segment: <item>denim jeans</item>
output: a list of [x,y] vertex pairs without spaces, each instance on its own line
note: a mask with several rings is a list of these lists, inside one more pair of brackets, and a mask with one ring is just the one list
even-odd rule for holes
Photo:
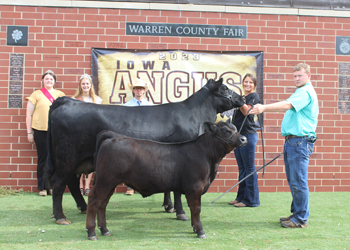
[[293,218],[291,219],[295,224],[296,222],[303,223],[307,223],[309,216],[309,199],[308,176],[308,171],[309,157],[313,151],[314,143],[311,137],[303,137],[301,138],[292,138],[287,140],[284,145],[284,158],[286,175],[291,192],[293,200],[291,206],[291,213],[293,214]]
[[[237,162],[239,170],[239,181],[256,170],[255,165],[255,151],[257,140],[257,134],[241,134],[247,138],[247,143],[245,146],[236,148],[234,152]],[[259,191],[257,174],[255,172],[254,174],[241,183],[239,185],[236,200],[241,202],[245,204],[246,206],[251,207],[256,207],[260,205],[259,196]]]

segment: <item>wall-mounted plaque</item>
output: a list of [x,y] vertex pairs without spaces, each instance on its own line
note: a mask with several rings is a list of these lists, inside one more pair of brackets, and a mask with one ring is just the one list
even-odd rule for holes
[[23,83],[23,79],[24,71],[23,73],[24,59],[24,54],[21,54],[11,53],[10,56],[9,80],[9,89],[8,94],[9,92],[8,101],[8,107],[11,108],[22,108],[22,103]]
[[342,102],[338,102],[338,108],[340,113],[343,114],[350,114],[350,102],[346,102],[344,101]]
[[350,55],[350,37],[338,37],[340,36],[336,37],[336,54],[339,55]]
[[350,63],[341,62],[343,63],[339,63],[339,71],[338,92],[338,109],[341,114],[350,114]]
[[126,25],[126,35],[149,36],[160,36],[193,37],[203,37],[226,38],[232,38],[247,39],[247,27],[245,26],[214,25],[190,24],[181,24],[159,23],[149,23],[127,22]]
[[10,56],[10,67],[23,67],[24,58],[24,54],[17,54],[11,53]]
[[10,46],[27,46],[28,44],[28,26],[7,26],[7,45]]
[[349,102],[350,100],[350,89],[338,89],[338,101],[345,101]]
[[350,75],[350,63],[339,63],[339,74],[342,75]]
[[10,81],[9,88],[9,94],[22,94],[23,85],[23,81]]
[[342,75],[340,75],[339,78],[339,88],[350,88],[350,76]]
[[8,103],[8,107],[11,108],[22,108],[22,95],[9,95]]
[[19,81],[23,81],[23,68],[21,67],[10,67],[10,80]]

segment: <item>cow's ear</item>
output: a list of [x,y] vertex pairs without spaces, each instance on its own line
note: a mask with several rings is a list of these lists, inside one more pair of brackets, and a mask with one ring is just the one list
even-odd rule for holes
[[209,90],[213,91],[217,90],[222,84],[223,80],[222,78],[217,81],[213,80],[214,79],[209,79],[206,85],[205,85]]
[[213,90],[220,89],[218,88],[222,85],[223,81],[223,78],[221,78],[217,81],[213,82],[214,87]]
[[206,132],[207,131],[213,132],[214,131],[214,127],[215,127],[213,123],[209,122],[204,122],[204,127]]

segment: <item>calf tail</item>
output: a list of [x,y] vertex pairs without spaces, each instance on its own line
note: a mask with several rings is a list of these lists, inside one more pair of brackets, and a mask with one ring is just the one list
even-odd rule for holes
[[95,150],[94,160],[95,170],[96,168],[96,161],[99,150],[102,143],[107,139],[109,139],[115,137],[116,133],[115,133],[111,131],[107,131],[105,130],[101,132],[97,135],[96,149]]

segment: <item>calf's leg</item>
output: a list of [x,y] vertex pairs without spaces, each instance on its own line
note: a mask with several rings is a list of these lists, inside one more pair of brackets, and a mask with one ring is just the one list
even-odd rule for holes
[[86,230],[88,234],[88,239],[91,240],[97,240],[96,233],[95,234],[96,220],[96,216],[97,212],[100,208],[102,201],[100,196],[104,196],[103,193],[96,192],[96,184],[92,189],[89,194],[87,210],[86,223]]
[[186,194],[186,197],[189,208],[190,206],[191,216],[191,222],[194,232],[198,234],[196,235],[200,238],[204,238],[203,239],[207,237],[204,231],[200,220],[201,202],[201,196],[202,192],[195,192],[197,193]]
[[96,223],[96,213],[98,217],[98,226],[101,231],[102,235],[106,236],[110,234],[106,226],[106,219],[105,215],[106,207],[110,198],[113,194],[115,187],[120,183],[115,184],[110,181],[110,183],[106,182],[105,180],[101,181],[97,180],[94,186],[90,192],[88,198],[87,214],[86,223],[86,230],[88,234],[88,239],[93,240],[97,240],[95,231]]
[[100,229],[102,235],[106,236],[110,236],[110,233],[106,226],[106,215],[105,217],[106,212],[106,208],[109,201],[114,192],[115,188],[113,188],[109,193],[105,199],[103,200],[97,213],[98,224],[98,228]]

